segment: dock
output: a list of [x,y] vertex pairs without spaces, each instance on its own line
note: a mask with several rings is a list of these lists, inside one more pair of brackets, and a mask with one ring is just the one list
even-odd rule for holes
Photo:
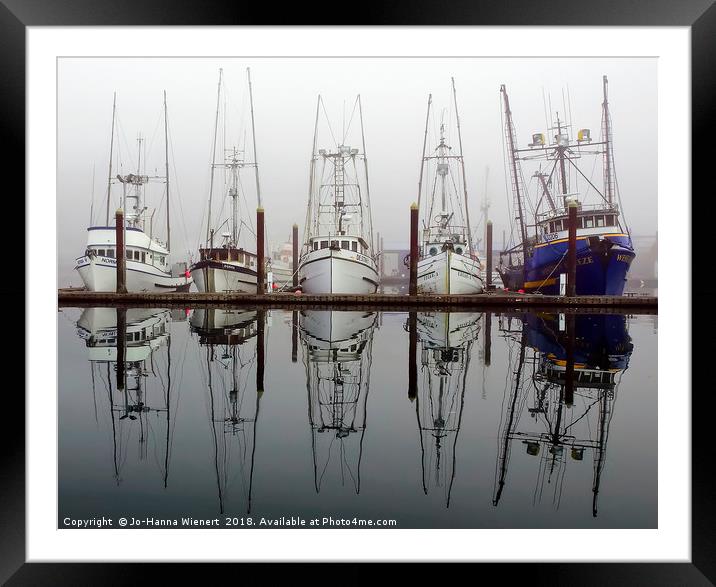
[[544,310],[581,313],[613,313],[656,314],[658,310],[658,298],[654,296],[636,295],[612,296],[576,296],[572,297],[513,293],[500,290],[474,295],[418,295],[386,294],[352,295],[327,294],[319,295],[284,293],[259,294],[187,292],[157,293],[142,292],[134,293],[94,292],[74,289],[59,289],[58,294],[59,307],[109,306],[150,307],[242,306],[294,310],[303,308],[340,310],[393,311],[460,311],[468,309],[478,311],[497,311]]

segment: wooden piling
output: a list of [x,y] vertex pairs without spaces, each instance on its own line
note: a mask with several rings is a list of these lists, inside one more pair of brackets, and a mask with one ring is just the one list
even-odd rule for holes
[[297,287],[299,279],[298,274],[298,238],[299,240],[298,231],[298,225],[294,223],[292,229],[292,262],[293,282],[292,280],[293,287]]
[[265,359],[265,337],[264,333],[265,327],[265,316],[266,310],[260,309],[257,312],[257,359],[256,382],[257,393],[262,394],[264,391],[264,381]]
[[575,328],[575,314],[568,314],[566,317],[566,333],[567,337],[566,352],[565,388],[564,399],[566,406],[572,406],[574,399],[574,359],[575,339],[576,335]]
[[263,207],[258,207],[256,212],[257,216],[257,270],[257,294],[261,295],[265,293],[265,252],[264,211]]
[[124,213],[121,208],[116,211],[115,218],[116,263],[116,293],[127,293],[126,282],[126,252],[124,226]]
[[486,222],[486,289],[492,289],[492,274],[493,270],[492,265],[493,261],[492,244],[492,234],[493,228],[491,219]]
[[487,311],[485,313],[484,354],[484,366],[490,366],[491,362],[491,312]]
[[294,310],[292,313],[292,343],[291,358],[293,364],[297,362],[298,322],[298,312]]
[[567,274],[566,297],[574,297],[576,294],[576,242],[577,220],[577,203],[573,201],[568,204],[568,241],[567,264]]
[[419,252],[418,254],[418,204],[412,203],[410,209],[410,254],[409,258],[410,262],[409,287],[409,295],[417,295],[417,269]]
[[410,401],[414,401],[417,396],[417,314],[414,310],[408,313],[409,346],[408,357],[408,397]]
[[126,308],[122,307],[116,307],[116,334],[117,346],[116,381],[118,390],[124,390],[125,386],[125,377],[126,369],[125,365],[126,345]]

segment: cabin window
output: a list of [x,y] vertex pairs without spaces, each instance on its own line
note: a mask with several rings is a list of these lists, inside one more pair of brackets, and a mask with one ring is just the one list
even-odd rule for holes
[[462,254],[463,252],[463,251],[462,247],[456,247],[455,252],[458,254]]
[[143,250],[141,253],[141,261],[142,263],[146,263],[146,254]]
[[357,252],[358,250],[358,245],[357,241],[354,241],[351,243],[352,251]]
[[134,251],[134,256],[135,260],[139,261],[140,259],[140,252],[138,251]]
[[238,253],[237,251],[237,261],[241,263],[244,263],[244,255],[243,251],[239,251]]
[[126,252],[126,259],[132,259],[133,257],[132,251],[131,251],[127,249]]
[[583,228],[583,219],[582,217],[578,217],[577,220],[576,225],[577,223],[577,228],[579,229]]
[[105,255],[105,250],[103,249],[99,249],[98,251],[98,255],[104,257]]
[[429,252],[431,256],[435,256],[436,255],[438,251],[437,252],[437,247],[433,246],[431,248],[430,246]]
[[328,241],[321,241],[320,244],[320,248],[323,249],[324,249],[328,247]]
[[613,226],[615,225],[614,220],[614,215],[606,215],[606,226]]
[[165,258],[164,256],[160,256],[160,263],[163,264],[165,263]]
[[108,249],[107,252],[106,256],[110,258],[114,258],[114,249]]
[[585,217],[584,220],[584,227],[587,228],[593,228],[594,226],[594,217],[589,216],[591,217]]
[[313,244],[313,250],[316,251],[317,251],[319,246],[319,242],[318,241],[314,241]]
[[350,250],[350,246],[349,242],[350,241],[345,240],[341,241],[341,248],[346,250]]
[[334,248],[338,248],[338,242],[337,240],[333,240],[332,242],[331,240],[331,247]]
[[604,216],[602,215],[597,215],[599,216],[595,216],[595,226],[597,227],[601,227],[605,226]]

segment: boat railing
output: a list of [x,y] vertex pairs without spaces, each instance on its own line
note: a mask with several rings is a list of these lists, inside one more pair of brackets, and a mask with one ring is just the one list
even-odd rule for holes
[[[586,213],[605,212],[603,213],[618,214],[618,205],[614,203],[610,204],[601,203],[584,205],[586,204],[578,204],[578,216]],[[539,223],[556,218],[568,216],[568,210],[565,208],[554,210],[550,210],[536,215]]]

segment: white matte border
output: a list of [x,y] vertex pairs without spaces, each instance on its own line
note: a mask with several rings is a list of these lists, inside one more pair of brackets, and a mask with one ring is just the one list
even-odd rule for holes
[[[681,279],[662,280],[658,348],[658,530],[530,530],[509,529],[441,530],[226,530],[57,530],[57,336],[48,336],[47,327],[57,321],[57,283],[45,263],[27,263],[26,433],[27,483],[27,562],[62,561],[131,561],[346,560],[346,552],[357,552],[355,560],[614,561],[691,561],[691,480],[690,420],[691,403],[690,344],[691,287],[690,256],[684,257],[684,240],[690,248],[691,165],[690,27],[679,27],[279,27],[225,27],[27,27],[27,208],[26,260],[41,260],[56,247],[56,58],[62,56],[186,56],[190,36],[192,56],[326,56],[327,48],[341,47],[340,56],[433,56],[538,57],[658,57],[658,201],[662,211],[669,200],[668,214],[659,214],[660,258],[663,267],[679,267]],[[690,372],[685,382],[684,365]]]

